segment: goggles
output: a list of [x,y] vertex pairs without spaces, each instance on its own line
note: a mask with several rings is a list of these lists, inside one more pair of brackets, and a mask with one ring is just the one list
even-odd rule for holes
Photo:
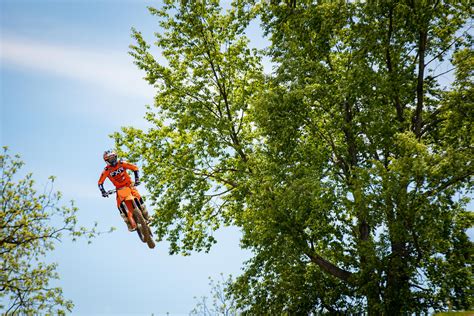
[[114,166],[117,162],[117,156],[113,155],[110,156],[105,158],[106,163],[109,165],[110,165]]

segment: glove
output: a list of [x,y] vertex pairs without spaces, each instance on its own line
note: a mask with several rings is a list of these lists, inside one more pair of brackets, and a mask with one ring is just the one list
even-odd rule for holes
[[103,186],[103,184],[100,184],[98,185],[100,190],[103,197],[108,197],[108,194],[105,190]]
[[139,173],[137,169],[135,172],[134,170],[135,181],[134,185],[137,186],[140,184]]

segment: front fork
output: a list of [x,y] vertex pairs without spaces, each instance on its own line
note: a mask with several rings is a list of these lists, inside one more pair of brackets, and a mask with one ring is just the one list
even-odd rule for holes
[[[132,229],[136,227],[136,223],[132,216],[133,212],[128,212],[127,209],[125,202],[120,203],[120,210],[126,217],[131,225]],[[133,202],[135,208],[137,205],[140,209],[146,221],[150,220],[149,219],[149,215],[143,200],[142,198],[139,199],[135,198]]]
[[119,209],[121,213],[123,218],[128,220],[129,225],[130,223],[130,228],[136,228],[137,226],[135,221],[133,218],[132,211],[129,212],[125,203],[126,202],[121,202],[120,207]]
[[146,206],[142,198],[138,199],[135,199],[136,202],[138,206],[142,212],[144,218],[147,222],[150,219],[149,216],[148,212],[146,208]]

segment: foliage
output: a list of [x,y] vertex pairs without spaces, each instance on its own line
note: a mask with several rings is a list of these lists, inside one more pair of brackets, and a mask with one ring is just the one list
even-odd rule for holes
[[[461,3],[415,1],[347,2],[279,1],[261,2],[236,0],[228,11],[223,10],[216,1],[166,1],[162,9],[149,9],[161,22],[156,44],[163,59],[154,57],[141,34],[135,30],[131,54],[157,92],[154,105],[148,108],[147,120],[154,125],[147,131],[127,127],[114,135],[118,148],[132,160],[142,159],[145,179],[155,208],[154,224],[159,240],[166,238],[171,242],[170,252],[188,254],[192,250],[208,250],[215,241],[211,233],[223,225],[236,225],[243,230],[242,246],[253,251],[254,257],[246,263],[245,271],[230,288],[241,310],[250,314],[308,314],[312,312],[388,314],[414,313],[448,309],[448,303],[456,310],[472,307],[472,244],[465,231],[473,225],[473,215],[466,210],[467,196],[472,190],[474,167],[473,125],[472,38],[465,26],[470,16],[470,7]],[[262,23],[262,28],[273,44],[265,51],[275,66],[272,75],[264,75],[261,64],[261,52],[249,49],[245,34],[247,26],[258,17]],[[437,64],[452,64],[456,80],[446,89],[442,89]]]
[[211,316],[215,315],[232,316],[240,315],[239,311],[236,307],[236,303],[230,295],[226,290],[230,285],[233,281],[232,276],[229,276],[226,280],[221,273],[221,280],[215,281],[210,278],[209,284],[211,287],[212,300],[211,304],[209,304],[206,296],[200,298],[197,304],[190,313],[190,315],[203,316]]
[[468,316],[473,314],[474,312],[474,311],[466,311],[462,312],[447,312],[437,313],[434,315],[439,316],[452,316],[450,315],[459,316]]
[[0,297],[5,300],[7,306],[0,306],[7,314],[21,313],[26,314],[46,313],[63,314],[67,311],[71,311],[74,305],[71,301],[64,298],[61,288],[50,286],[50,281],[59,278],[56,268],[57,264],[42,261],[47,253],[53,250],[56,241],[61,241],[65,232],[74,240],[79,237],[85,237],[89,240],[97,235],[95,228],[89,229],[77,226],[76,214],[78,210],[72,201],[69,206],[58,206],[62,196],[60,192],[53,192],[54,177],[49,178],[49,183],[43,194],[38,194],[34,188],[35,184],[31,173],[25,175],[23,179],[18,179],[18,174],[24,164],[18,155],[11,157],[6,147],[0,157],[1,178],[0,217],[0,247],[1,261],[0,284]]

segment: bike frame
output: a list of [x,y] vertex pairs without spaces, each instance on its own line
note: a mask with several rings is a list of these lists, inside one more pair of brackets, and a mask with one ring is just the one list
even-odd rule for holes
[[136,226],[135,219],[134,221],[132,212],[137,206],[135,201],[136,197],[132,195],[131,188],[127,186],[121,188],[109,191],[108,192],[109,194],[116,193],[119,199],[120,203],[124,203],[127,214],[126,214],[133,228],[137,227]]

